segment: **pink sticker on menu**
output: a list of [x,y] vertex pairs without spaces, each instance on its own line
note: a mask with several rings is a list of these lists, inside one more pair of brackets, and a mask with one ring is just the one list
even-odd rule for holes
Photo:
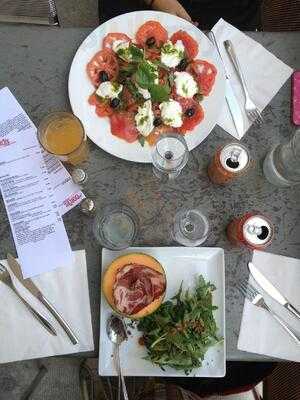
[[300,71],[294,72],[294,73],[292,77],[292,120],[295,125],[300,125]]

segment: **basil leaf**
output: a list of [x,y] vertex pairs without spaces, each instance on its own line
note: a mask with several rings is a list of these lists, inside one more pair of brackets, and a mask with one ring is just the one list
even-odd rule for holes
[[160,85],[154,84],[149,87],[149,91],[151,95],[151,98],[153,102],[162,102],[167,101],[169,100],[170,92],[170,88],[168,84]]
[[128,65],[124,65],[120,67],[120,72],[125,72],[129,74],[133,74],[136,70],[137,68],[136,64],[126,64]]
[[155,80],[157,77],[156,67],[155,67],[148,62],[144,61],[142,61],[138,66],[138,67],[137,71],[135,75],[135,79],[138,85],[143,88],[147,90],[150,86],[154,85]]
[[139,93],[137,88],[134,83],[130,80],[126,80],[125,85],[129,91],[135,99],[135,100],[139,102],[143,100],[143,96]]
[[143,136],[139,136],[138,139],[139,142],[142,147],[144,147],[145,142],[145,138]]
[[142,61],[144,57],[144,53],[141,49],[134,45],[130,45],[129,47],[129,51],[131,55],[131,61],[136,62]]

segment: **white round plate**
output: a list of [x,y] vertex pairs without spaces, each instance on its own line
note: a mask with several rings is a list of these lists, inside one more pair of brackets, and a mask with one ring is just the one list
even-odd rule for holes
[[180,29],[185,30],[199,42],[199,53],[197,57],[213,63],[218,71],[214,87],[211,93],[202,103],[205,115],[204,120],[191,132],[185,135],[189,150],[193,149],[205,139],[217,123],[225,98],[225,81],[221,66],[216,56],[215,50],[206,35],[193,25],[185,20],[169,14],[155,11],[140,11],[120,15],[104,23],[94,30],[83,42],[78,49],[74,57],[69,74],[69,97],[73,113],[82,121],[88,137],[98,146],[107,152],[115,156],[129,161],[145,163],[151,162],[151,151],[148,145],[142,147],[138,141],[130,144],[112,135],[110,131],[109,118],[99,118],[94,111],[94,106],[88,105],[88,97],[93,92],[94,88],[88,78],[86,71],[86,66],[95,53],[102,48],[102,41],[105,35],[110,32],[123,32],[133,38],[138,28],[145,22],[149,20],[157,20],[167,29],[169,36]]

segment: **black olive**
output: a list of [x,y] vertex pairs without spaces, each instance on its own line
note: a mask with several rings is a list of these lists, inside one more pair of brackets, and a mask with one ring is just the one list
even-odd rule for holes
[[185,115],[188,117],[192,117],[194,115],[195,111],[195,109],[193,108],[189,108],[185,111]]
[[106,71],[100,71],[99,76],[100,81],[102,82],[109,81],[109,77]]
[[156,127],[162,124],[162,121],[160,117],[156,117],[153,122],[154,126]]
[[154,37],[149,37],[146,41],[146,45],[149,47],[151,47],[155,45],[156,41]]
[[118,107],[120,103],[120,99],[116,97],[117,98],[113,98],[110,102],[110,106],[113,108],[114,108]]
[[188,64],[188,63],[187,59],[183,58],[180,62],[178,66],[177,65],[177,69],[180,71],[184,71],[187,68]]

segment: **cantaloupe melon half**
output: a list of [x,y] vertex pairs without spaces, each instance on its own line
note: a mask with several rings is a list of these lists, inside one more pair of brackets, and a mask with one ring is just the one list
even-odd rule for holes
[[[164,270],[160,263],[153,257],[143,253],[132,253],[121,256],[117,258],[110,264],[106,270],[102,279],[102,289],[105,297],[110,306],[119,314],[122,314],[116,309],[113,294],[113,288],[115,283],[116,275],[119,269],[126,265],[131,264],[137,264],[145,266],[161,273],[165,276]],[[134,319],[139,319],[151,314],[160,306],[164,298],[165,294],[164,292],[159,298],[155,299],[152,303],[145,307],[137,313],[132,315],[122,315],[129,318]]]

